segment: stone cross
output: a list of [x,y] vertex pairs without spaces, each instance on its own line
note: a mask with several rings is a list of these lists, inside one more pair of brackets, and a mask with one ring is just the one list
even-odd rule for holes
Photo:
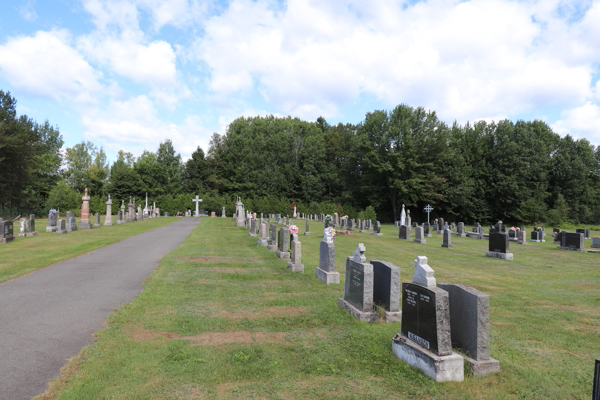
[[430,222],[430,212],[433,211],[434,208],[429,204],[424,208],[424,211],[428,213],[428,226]]
[[357,246],[356,252],[355,255],[354,260],[358,262],[366,262],[366,258],[364,254],[366,250],[365,246],[363,243],[359,243]]
[[195,199],[192,199],[192,201],[196,203],[196,216],[199,216],[199,202],[201,202],[204,200],[200,199],[198,194]]

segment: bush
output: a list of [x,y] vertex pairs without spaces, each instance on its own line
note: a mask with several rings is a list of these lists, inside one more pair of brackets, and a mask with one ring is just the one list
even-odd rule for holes
[[62,182],[51,189],[45,206],[49,209],[60,209],[63,213],[66,211],[74,211],[76,215],[80,215],[81,198],[82,196],[78,194],[76,190],[64,182]]

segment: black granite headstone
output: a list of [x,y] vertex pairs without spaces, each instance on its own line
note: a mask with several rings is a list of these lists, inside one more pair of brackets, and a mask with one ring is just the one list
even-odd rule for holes
[[390,300],[391,278],[392,280],[391,272],[392,272],[390,267],[382,262],[374,260],[370,262],[373,266],[374,277],[373,292],[373,302],[383,307],[388,311],[390,311]]
[[7,220],[9,221],[3,221],[3,237],[7,238],[13,236],[13,221]]
[[555,242],[560,243],[562,243],[563,237],[565,237],[568,232],[566,231],[562,231],[557,233],[555,238]]
[[424,223],[423,225],[424,231],[424,235],[428,235],[429,234],[430,226],[428,223]]
[[407,239],[408,237],[408,235],[407,226],[403,225],[400,226],[399,237],[401,239]]
[[438,352],[437,326],[435,292],[432,291],[420,285],[409,283],[403,283],[402,332],[405,336],[425,348],[436,353]]
[[532,231],[531,234],[531,240],[542,240],[538,237],[540,237],[540,232],[538,231]]
[[364,270],[353,267],[350,262],[347,266],[347,273],[349,274],[346,285],[344,299],[352,304],[362,310],[363,306],[364,296]]
[[489,238],[489,251],[493,252],[506,253],[508,252],[509,246],[508,236],[506,234],[493,232],[495,233],[490,233]]
[[592,400],[600,400],[600,360],[596,359],[595,363],[595,367],[594,380],[593,389]]
[[572,233],[566,232],[566,234],[562,236],[561,243],[561,247],[571,248],[576,249],[581,249],[582,247],[583,237],[583,233]]

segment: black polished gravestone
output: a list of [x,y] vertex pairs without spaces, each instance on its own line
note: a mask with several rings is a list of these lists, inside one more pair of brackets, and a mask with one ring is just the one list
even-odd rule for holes
[[563,237],[565,237],[568,232],[566,231],[561,231],[557,233],[554,240],[555,243],[562,243]]
[[565,234],[561,237],[560,246],[562,248],[577,250],[582,250],[584,247],[584,233],[575,233],[565,232]]
[[600,360],[596,358],[595,365],[594,382],[593,387],[592,400],[600,400]]
[[2,231],[0,232],[0,236],[1,234],[3,238],[8,238],[13,236],[13,221],[9,220],[5,221],[3,221],[0,226],[2,227]]
[[589,229],[576,229],[576,233],[580,233],[584,235],[584,239],[588,239],[589,237]]
[[508,235],[502,233],[498,233],[494,232],[495,233],[490,233],[489,238],[489,251],[493,252],[502,253],[507,253],[509,248]]
[[370,262],[373,266],[373,302],[378,305],[382,306],[387,311],[397,312],[400,311],[399,303],[400,297],[400,269],[395,265],[386,261],[371,260]]
[[364,300],[364,291],[365,277],[364,270],[358,268],[350,262],[347,268],[347,275],[345,284],[345,288],[344,299],[349,302],[360,310],[363,310]]
[[428,223],[424,223],[423,225],[424,231],[424,235],[429,235],[430,231],[430,225]]
[[439,356],[443,356],[452,354],[450,327],[449,301],[448,292],[436,287],[430,289],[420,285],[411,283],[403,283],[402,330],[402,334],[407,338]]

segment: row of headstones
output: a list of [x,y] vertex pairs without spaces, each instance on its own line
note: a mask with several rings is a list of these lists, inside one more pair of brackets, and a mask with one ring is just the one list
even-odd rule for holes
[[[427,257],[418,257],[415,263],[417,270],[412,283],[401,285],[399,268],[392,263],[375,260],[366,263],[364,244],[360,243],[354,257],[347,257],[344,291],[344,298],[339,300],[339,305],[358,319],[371,322],[381,319],[374,306],[382,306],[385,321],[402,321],[402,332],[393,341],[393,350],[396,355],[410,364],[422,368],[427,375],[438,381],[464,379],[463,357],[452,352],[452,344],[468,352],[467,361],[475,375],[484,375],[499,370],[499,362],[488,356],[488,296],[466,285],[443,284],[442,288],[436,288],[433,270],[427,266]],[[260,223],[260,236],[256,245],[266,246],[280,258],[289,259],[288,268],[297,272],[304,272],[304,266],[301,262],[301,245],[296,234],[290,235],[288,227],[281,227],[277,233],[277,224],[271,224],[268,236],[266,222]],[[340,275],[336,270],[336,251],[331,227],[325,227],[323,240],[320,245],[320,261],[315,275],[328,284],[340,282]],[[405,348],[423,353],[428,361],[414,363],[414,357],[405,357]],[[255,234],[257,220],[249,217],[249,235]],[[403,340],[411,342],[406,346],[401,344]],[[405,299],[401,311],[400,306],[401,298]],[[399,295],[402,285],[403,296]]]

